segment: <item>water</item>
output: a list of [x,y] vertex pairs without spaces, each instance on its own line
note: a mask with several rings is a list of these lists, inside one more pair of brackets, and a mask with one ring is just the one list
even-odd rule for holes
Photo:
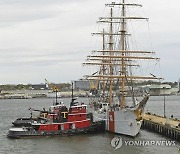
[[[180,119],[180,96],[165,96],[165,113],[167,117],[171,117],[169,116],[173,115],[175,119],[176,118]],[[150,97],[150,99],[147,104],[146,107],[146,111],[152,112],[156,114],[161,115],[163,116],[164,114],[164,97],[162,96],[153,96],[155,97]]]
[[[41,137],[21,139],[9,139],[6,137],[8,130],[11,126],[11,122],[20,117],[30,116],[28,108],[42,109],[44,106],[47,110],[52,104],[53,100],[51,99],[28,99],[26,100],[0,100],[0,134],[0,154],[85,154],[109,154],[113,153],[142,154],[153,154],[157,153],[170,154],[168,153],[176,154],[178,153],[178,149],[180,146],[180,144],[176,142],[176,145],[167,147],[165,146],[127,146],[123,145],[120,149],[114,150],[110,143],[113,137],[118,136],[113,134],[107,133],[92,135],[65,136],[45,137]],[[180,111],[180,96],[170,96],[166,98],[166,114],[169,116],[173,115],[180,119],[179,109]],[[123,141],[134,140],[150,140],[154,141],[158,140],[169,140],[168,138],[143,130],[141,130],[139,135],[135,138],[125,137],[127,136],[121,136]],[[163,115],[163,97],[151,97],[146,107],[146,110],[158,114]],[[63,99],[64,104],[69,104],[70,99]],[[87,98],[81,98],[80,101],[86,101],[87,103]]]

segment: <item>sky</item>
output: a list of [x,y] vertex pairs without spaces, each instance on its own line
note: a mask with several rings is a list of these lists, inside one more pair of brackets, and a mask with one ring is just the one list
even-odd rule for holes
[[[33,84],[44,83],[45,78],[49,81],[54,83],[69,82],[80,79],[84,74],[82,64],[92,49],[92,38],[91,33],[97,31],[96,22],[100,16],[103,16],[106,3],[111,2],[110,0],[0,0],[0,75],[0,84]],[[179,10],[180,0],[174,0],[170,2],[169,0],[134,0],[143,5],[143,12],[146,17],[150,18],[149,22],[151,41],[153,49],[160,58],[160,71],[165,81],[177,81],[180,77],[180,53],[180,8]]]

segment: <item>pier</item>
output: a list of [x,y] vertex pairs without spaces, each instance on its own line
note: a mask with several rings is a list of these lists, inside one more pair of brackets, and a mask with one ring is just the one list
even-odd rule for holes
[[[47,98],[45,97],[51,98],[56,97],[56,93],[51,90],[11,90],[7,91],[1,91],[0,94],[0,99],[21,99],[38,98]],[[74,91],[74,96],[77,97],[85,97],[89,96],[89,92],[88,91],[78,90],[76,91]],[[71,97],[72,94],[71,91],[61,91],[58,97],[66,98]]]
[[163,136],[168,137],[175,140],[180,142],[180,120],[171,118],[166,118],[155,114],[147,113],[143,116],[143,121],[142,128],[158,134],[161,134]]

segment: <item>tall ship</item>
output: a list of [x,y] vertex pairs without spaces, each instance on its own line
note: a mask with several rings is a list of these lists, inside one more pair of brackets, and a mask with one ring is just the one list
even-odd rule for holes
[[154,61],[155,63],[160,60],[155,56],[153,51],[147,51],[131,48],[132,43],[130,43],[132,36],[129,26],[135,22],[133,21],[144,20],[148,20],[148,18],[134,16],[130,13],[128,15],[129,10],[138,7],[143,7],[140,4],[130,3],[125,0],[118,0],[117,2],[113,2],[105,5],[107,6],[109,11],[107,16],[99,18],[98,23],[102,25],[103,28],[98,32],[92,35],[98,35],[102,38],[101,41],[101,46],[99,50],[94,50],[90,56],[88,56],[86,62],[83,64],[89,67],[93,67],[91,74],[85,75],[84,78],[97,85],[96,94],[99,93],[99,97],[97,102],[93,102],[98,109],[100,105],[101,111],[94,115],[99,119],[103,118],[106,122],[106,130],[110,132],[115,133],[122,134],[135,137],[139,132],[141,127],[144,108],[149,98],[149,94],[144,90],[137,90],[137,85],[144,81],[155,80],[159,80],[163,79],[158,77],[151,72],[145,74],[141,74],[141,64],[148,63],[145,61]]

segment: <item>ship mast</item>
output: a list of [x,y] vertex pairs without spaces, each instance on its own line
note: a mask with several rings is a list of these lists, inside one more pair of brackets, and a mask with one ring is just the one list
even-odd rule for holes
[[[125,28],[125,19],[122,19],[121,32],[121,48],[122,52],[121,56],[122,54],[121,62],[122,60],[121,75],[125,77],[125,63],[124,59],[125,53],[125,31],[126,33]],[[122,78],[121,91],[122,95],[121,96],[121,108],[124,108],[125,106],[125,78]],[[125,17],[125,6],[123,5],[122,8],[122,16]],[[123,0],[123,4],[124,4],[125,4],[125,0]]]
[[[106,86],[105,80],[103,80],[102,90],[103,90],[103,93],[102,93],[102,98],[104,98],[102,99],[104,103],[105,102],[105,86]],[[105,50],[105,36],[104,33],[105,33],[104,29],[103,29],[103,46],[102,49],[104,51]],[[103,70],[102,70],[102,75],[105,75],[105,65],[104,64],[105,64],[105,60],[103,59],[102,63],[103,63],[102,68]],[[103,55],[105,55],[105,52],[103,52]],[[103,79],[104,79],[104,78]]]
[[[110,72],[110,76],[114,75],[113,74],[112,58],[113,44],[113,36],[111,35],[109,35],[109,52],[110,50],[109,54],[110,52],[110,57],[108,58],[110,58],[109,62]],[[112,105],[113,97],[112,91],[113,85],[112,78],[109,79],[110,81],[109,96],[109,101],[110,107]],[[112,22],[113,18],[112,20],[113,16],[113,10],[111,7],[110,15],[111,19],[109,20],[111,21],[110,26],[110,34],[113,34],[113,26]]]

